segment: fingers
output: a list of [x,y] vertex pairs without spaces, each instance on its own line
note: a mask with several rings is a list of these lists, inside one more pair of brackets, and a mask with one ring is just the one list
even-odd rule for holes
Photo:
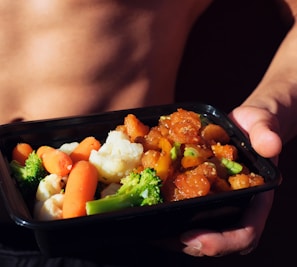
[[206,256],[213,256],[217,257],[233,253],[234,252],[239,252],[244,250],[247,248],[254,247],[253,242],[256,238],[254,233],[252,227],[246,227],[241,229],[235,230],[225,231],[220,233],[216,232],[202,231],[203,230],[189,232],[184,235],[181,240],[185,245],[183,252],[189,255],[197,257]]
[[265,121],[258,121],[260,122],[254,124],[250,131],[250,139],[253,147],[258,153],[264,157],[269,158],[274,157],[280,153],[282,147],[282,143],[278,135],[274,132],[269,129]]
[[279,135],[279,126],[275,116],[266,110],[248,106],[242,106],[233,110],[230,114],[230,118],[250,137],[251,143],[253,147],[261,156],[269,158],[276,157],[280,152],[282,148],[282,142]]
[[268,191],[270,192],[261,193],[255,196],[252,200],[250,205],[245,213],[243,218],[238,224],[238,228],[235,228],[220,232],[218,232],[207,230],[195,230],[182,234],[181,241],[185,246],[182,251],[189,255],[198,257],[203,256],[216,256],[216,257],[237,252],[243,255],[247,254],[256,248],[262,233],[273,202],[273,191]]

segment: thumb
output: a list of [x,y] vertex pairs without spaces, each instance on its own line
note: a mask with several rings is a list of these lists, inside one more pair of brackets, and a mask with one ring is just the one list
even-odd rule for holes
[[275,116],[266,110],[254,107],[246,106],[242,106],[233,110],[229,115],[232,120],[240,127],[243,132],[247,134],[255,151],[264,157],[269,158],[276,157],[281,151],[282,147],[282,143],[281,139],[279,135],[279,125],[277,120]]

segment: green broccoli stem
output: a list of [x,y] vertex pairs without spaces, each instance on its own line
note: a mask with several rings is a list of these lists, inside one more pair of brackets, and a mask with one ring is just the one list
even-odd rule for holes
[[107,212],[119,210],[127,208],[141,205],[141,203],[143,199],[141,196],[130,194],[113,194],[115,195],[110,195],[103,198],[91,201],[86,202],[86,207],[87,215],[92,215]]

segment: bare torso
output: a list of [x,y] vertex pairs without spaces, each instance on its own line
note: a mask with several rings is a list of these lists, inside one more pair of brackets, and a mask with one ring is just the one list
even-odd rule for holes
[[90,0],[54,1],[46,0],[10,1],[0,0],[0,100],[0,124],[8,123],[19,120],[30,120],[84,114],[106,110],[119,109],[172,102],[175,77],[188,32],[196,19],[210,2],[210,0],[200,1],[158,0],[144,1]]

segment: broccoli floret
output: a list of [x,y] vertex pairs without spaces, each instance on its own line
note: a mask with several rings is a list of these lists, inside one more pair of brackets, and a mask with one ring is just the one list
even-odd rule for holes
[[10,167],[12,172],[12,176],[16,179],[18,185],[23,196],[26,197],[30,196],[31,194],[35,194],[36,190],[41,179],[42,179],[48,174],[44,167],[43,166],[42,161],[38,156],[34,150],[33,152],[31,152],[27,159],[25,163],[25,166],[21,165],[18,161],[14,160],[13,159],[10,163]]
[[132,172],[127,176],[121,179],[121,186],[116,193],[105,197],[100,199],[89,201],[86,203],[86,207],[87,215],[97,214],[100,213],[118,210],[130,207],[150,205],[158,204],[163,202],[161,195],[160,189],[162,181],[156,174],[155,170],[151,168],[145,168],[141,173]]

